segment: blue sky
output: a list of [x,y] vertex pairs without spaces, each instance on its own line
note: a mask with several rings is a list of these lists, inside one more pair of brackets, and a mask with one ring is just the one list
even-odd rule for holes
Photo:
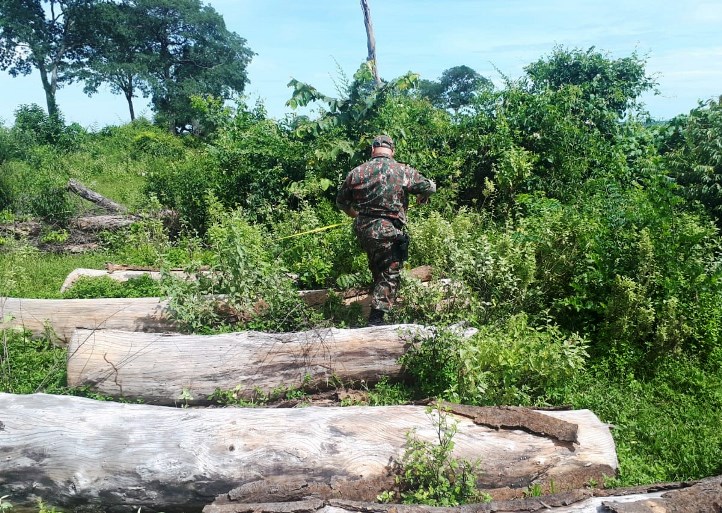
[[[496,0],[369,0],[376,37],[378,64],[381,76],[389,80],[412,70],[427,79],[437,79],[445,68],[465,64],[500,85],[502,74],[513,79],[522,76],[524,66],[552,52],[555,45],[584,49],[593,46],[614,58],[630,56],[634,51],[647,58],[647,71],[658,78],[660,95],[643,97],[651,115],[662,120],[693,109],[699,101],[722,95],[722,0]],[[286,85],[292,77],[311,84],[334,97],[340,70],[350,77],[367,55],[366,37],[359,0],[212,0],[208,3],[224,16],[228,28],[245,38],[255,55],[249,69],[250,82],[246,92],[251,103],[260,97],[271,116],[280,117],[290,110],[284,106],[292,91]],[[125,98],[107,92],[88,98],[77,84],[59,90],[58,101],[66,120],[92,129],[129,121]],[[34,103],[45,106],[44,95],[38,74],[16,78],[0,71],[0,119],[9,125],[19,104]],[[135,100],[136,114],[151,116],[145,99]]]

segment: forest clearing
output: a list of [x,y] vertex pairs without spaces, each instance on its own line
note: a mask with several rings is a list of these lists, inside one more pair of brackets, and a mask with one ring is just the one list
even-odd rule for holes
[[[133,96],[149,95],[155,116],[91,130],[65,122],[51,83],[44,84],[48,105],[19,105],[12,124],[0,125],[0,513],[57,511],[267,513],[554,511],[721,511],[722,495],[722,100],[710,100],[669,120],[651,120],[638,99],[656,86],[639,54],[614,59],[602,51],[559,48],[524,67],[524,76],[497,86],[465,65],[447,69],[437,82],[411,72],[387,81],[377,74],[369,12],[364,11],[370,56],[351,77],[341,74],[336,98],[293,78],[288,106],[313,109],[277,120],[242,97],[251,52],[244,39],[224,28],[220,14],[189,1],[170,16],[214,29],[214,36],[188,29],[184,47],[153,3],[81,1],[66,32],[85,41],[55,72],[96,88],[113,80],[112,65],[132,66],[134,81],[118,83],[134,119]],[[387,140],[387,158],[423,174],[424,192],[405,195],[393,227],[404,234],[407,254],[395,255],[400,282],[380,323],[370,322],[378,308],[379,272],[360,236],[358,213],[339,202],[341,185],[382,145]],[[21,72],[25,56],[6,53],[12,23],[28,13],[2,2],[3,70]],[[166,29],[172,51],[163,53],[140,36],[153,20]],[[118,50],[130,40],[137,42],[132,55]],[[186,68],[188,55],[205,64]]]

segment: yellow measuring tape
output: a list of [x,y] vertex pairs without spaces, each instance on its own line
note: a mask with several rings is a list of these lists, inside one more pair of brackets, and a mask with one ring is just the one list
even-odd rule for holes
[[288,239],[314,233],[319,232],[330,229],[349,224],[353,220],[349,219],[348,221],[334,224],[302,232],[293,234],[291,235],[282,237],[274,240],[277,241]]

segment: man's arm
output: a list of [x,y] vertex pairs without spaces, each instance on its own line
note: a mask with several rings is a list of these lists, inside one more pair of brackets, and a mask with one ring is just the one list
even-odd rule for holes
[[355,218],[358,216],[358,212],[353,208],[350,197],[350,192],[345,181],[341,186],[337,194],[336,200],[336,204],[338,208],[351,218]]

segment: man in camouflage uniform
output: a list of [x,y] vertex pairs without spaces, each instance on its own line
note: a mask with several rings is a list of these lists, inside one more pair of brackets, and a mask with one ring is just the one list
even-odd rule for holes
[[419,202],[425,202],[436,190],[435,183],[424,177],[415,169],[394,160],[395,145],[392,139],[384,134],[373,138],[371,150],[371,159],[351,171],[338,191],[336,203],[339,208],[354,219],[354,229],[360,244],[368,255],[369,267],[373,276],[372,307],[368,323],[373,326],[383,324],[385,313],[389,312],[396,298],[400,280],[400,272],[408,253],[408,237],[405,228],[409,194],[416,194]]

